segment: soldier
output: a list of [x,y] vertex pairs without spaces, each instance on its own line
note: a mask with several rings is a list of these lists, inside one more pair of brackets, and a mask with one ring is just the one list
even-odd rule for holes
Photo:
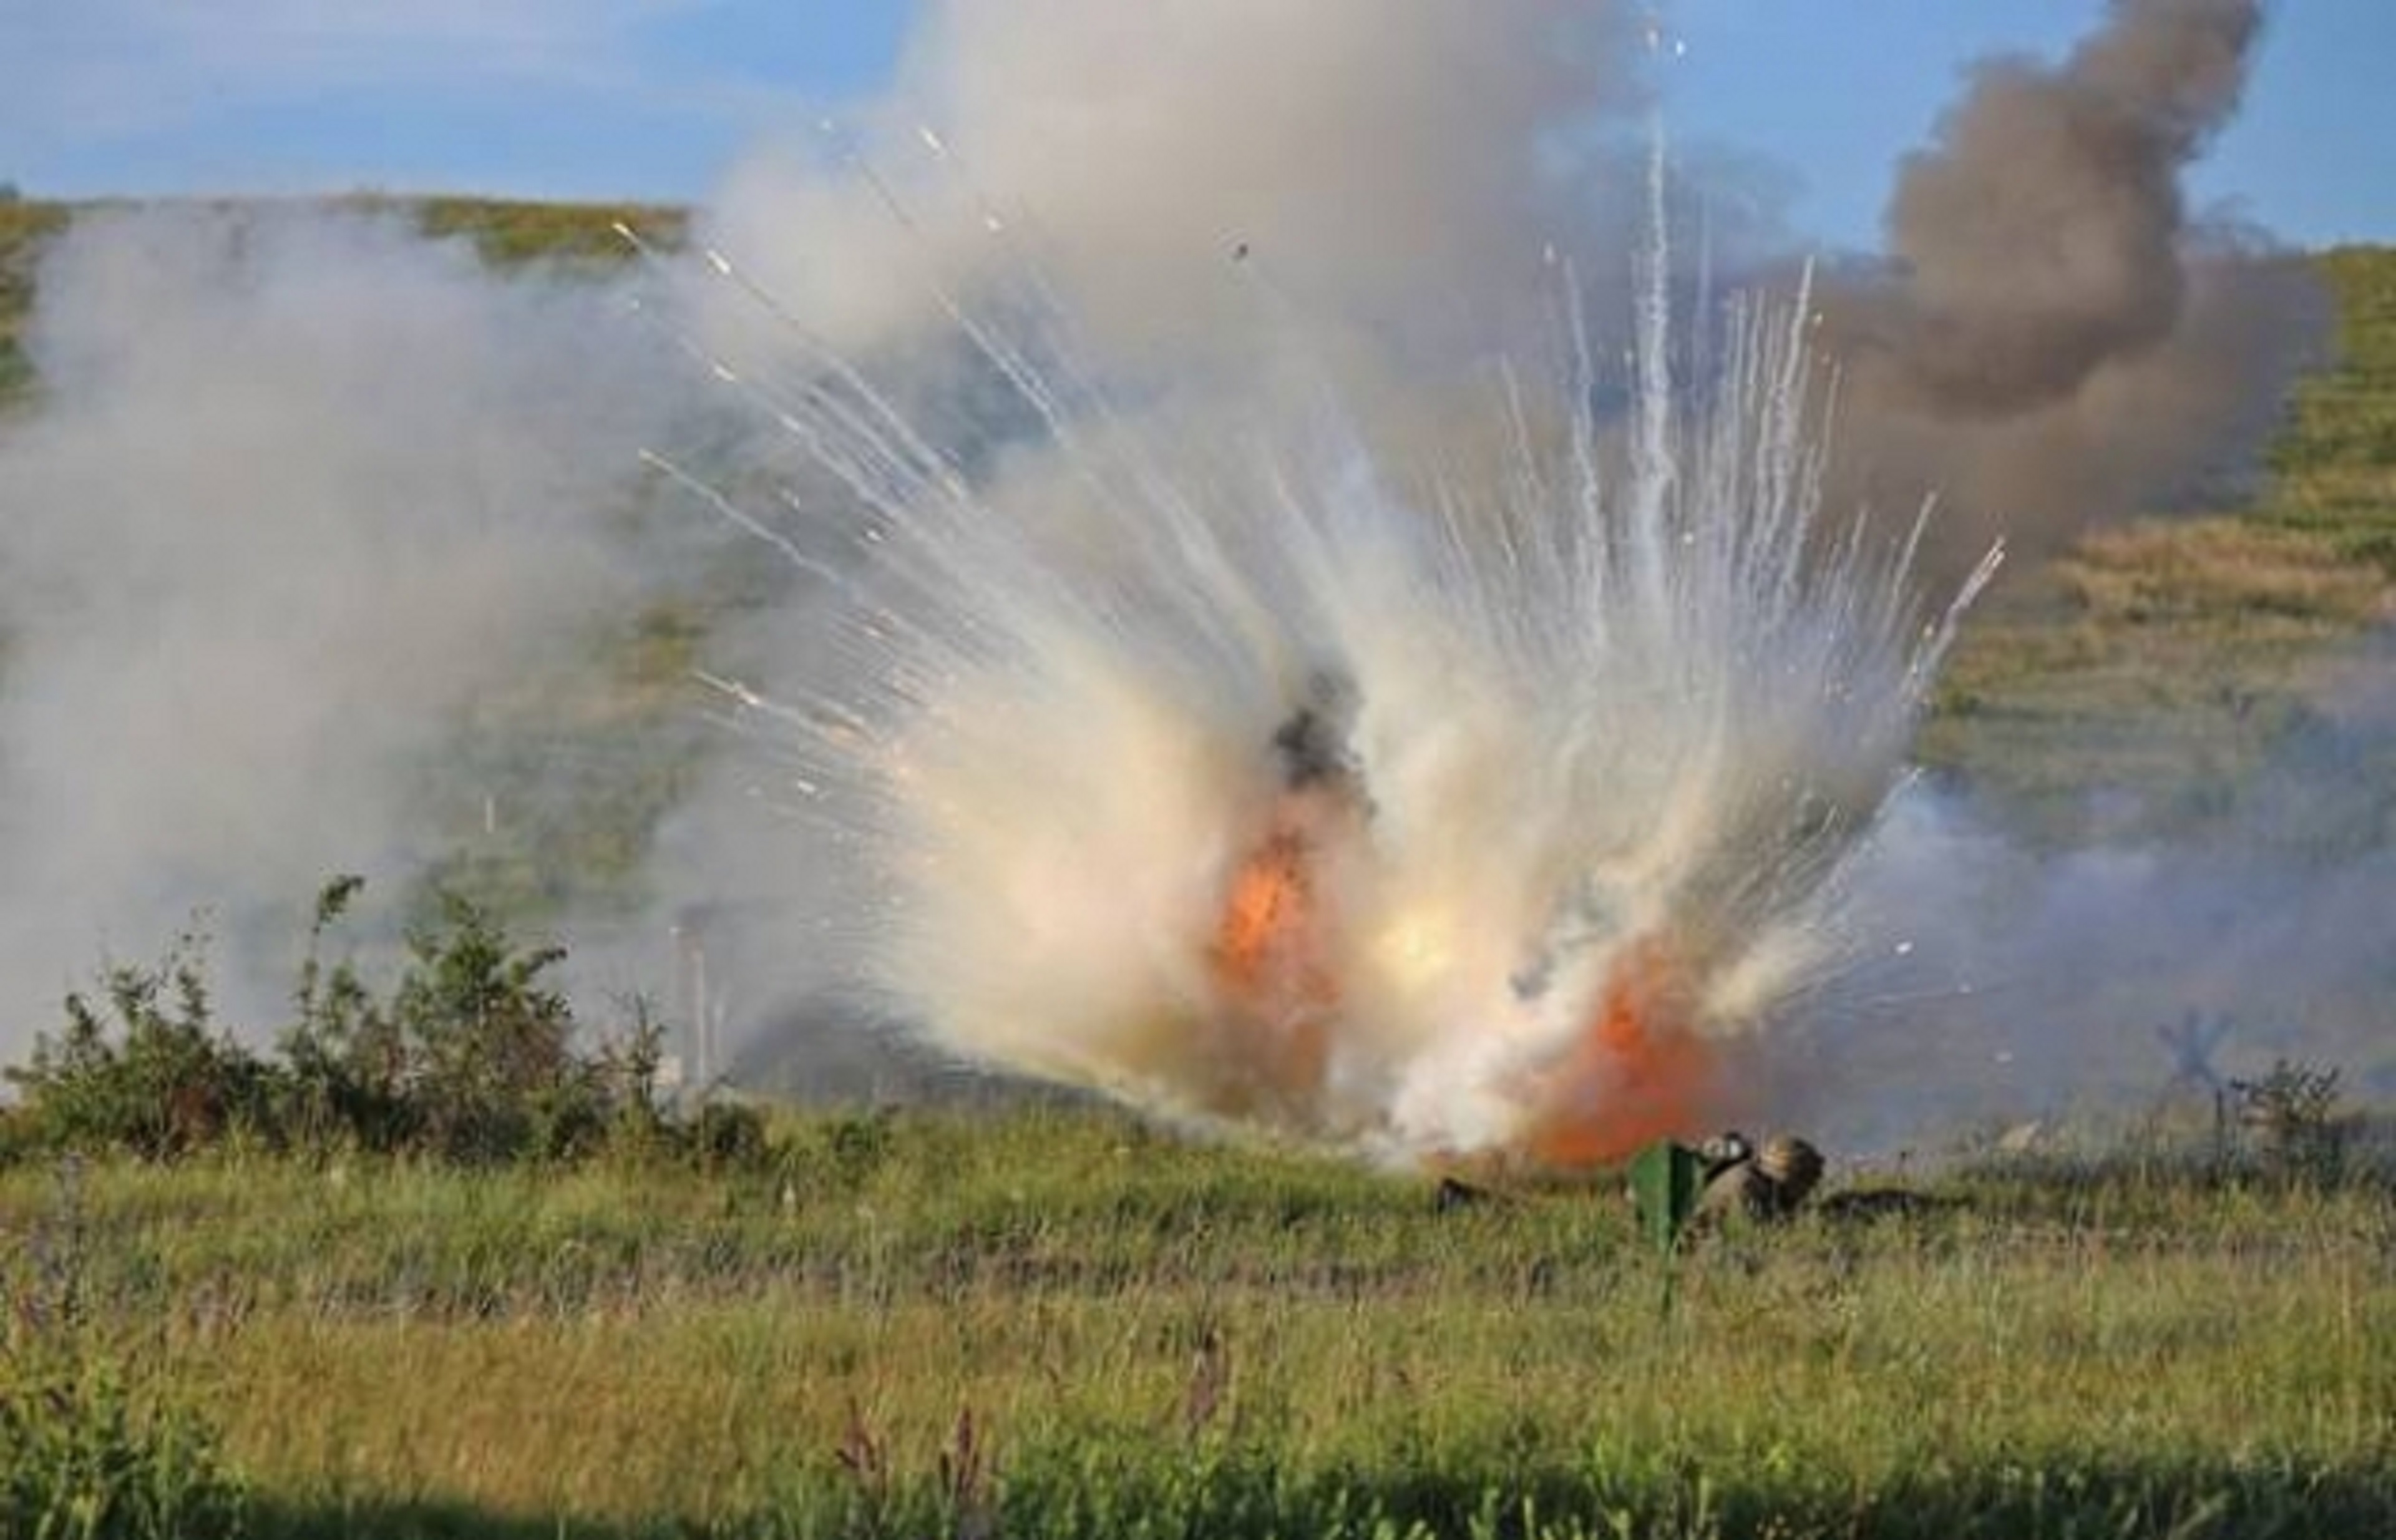
[[1823,1156],[1809,1142],[1792,1135],[1774,1135],[1758,1150],[1740,1134],[1730,1131],[1698,1148],[1707,1163],[1705,1183],[1696,1209],[1695,1223],[1716,1227],[1736,1216],[1765,1223],[1779,1223],[1792,1216],[1818,1185],[1824,1170]]

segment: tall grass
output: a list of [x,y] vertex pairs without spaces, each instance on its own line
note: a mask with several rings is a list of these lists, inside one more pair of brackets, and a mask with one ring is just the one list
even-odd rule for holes
[[[732,1176],[598,1166],[566,1174],[227,1155],[178,1168],[103,1165],[85,1183],[83,1289],[95,1313],[154,1329],[140,1366],[208,1417],[251,1489],[258,1533],[605,1533],[1153,1534],[2357,1534],[2396,1524],[2395,1209],[2374,1182],[2294,1183],[2190,1165],[2059,1165],[1947,1178],[1940,1205],[1894,1221],[1716,1238],[1687,1255],[1671,1315],[1657,1312],[1661,1267],[1610,1186],[1537,1190],[1442,1215],[1427,1184],[1260,1149],[1191,1144],[1097,1110],[1047,1107],[1004,1113],[850,1114],[780,1126],[778,1161]],[[51,1184],[28,1170],[0,1180],[0,1230],[22,1235],[48,1222]]]

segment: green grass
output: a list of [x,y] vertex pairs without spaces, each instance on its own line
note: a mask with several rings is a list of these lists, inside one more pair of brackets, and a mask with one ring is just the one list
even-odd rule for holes
[[503,269],[538,261],[605,271],[623,264],[633,253],[615,229],[621,222],[658,246],[670,248],[681,244],[686,232],[687,212],[677,207],[648,204],[583,204],[540,203],[449,196],[400,200],[428,236],[471,238],[486,260]]
[[2385,535],[2391,503],[2396,503],[2396,256],[2383,249],[2345,246],[2316,259],[2336,304],[2340,325],[2336,366],[2306,381],[2300,389],[2292,420],[2271,457],[2281,480],[2268,511],[2291,525],[2341,532],[2351,523],[2354,533]]
[[[2384,1187],[2222,1179],[2195,1165],[2105,1163],[1945,1178],[1950,1209],[1900,1222],[1715,1238],[1686,1257],[1671,1317],[1658,1314],[1663,1272],[1610,1184],[1540,1188],[1459,1214],[1436,1214],[1427,1184],[1274,1151],[1188,1143],[1099,1111],[1049,1108],[791,1124],[779,1164],[721,1179],[642,1169],[461,1174],[384,1164],[231,1159],[180,1168],[93,1167],[69,1204],[47,1170],[0,1176],[0,1231],[55,1259],[68,1231],[92,1332],[218,1430],[257,1533],[961,1533],[984,1518],[1011,1534],[2354,1535],[2396,1525],[2396,1291],[2387,1283],[2396,1217]],[[960,1483],[959,1414],[990,1468]]]
[[[1923,761],[2011,811],[2021,826],[2058,843],[2095,836],[2194,833],[2234,814],[2259,767],[2317,718],[2340,685],[2339,647],[2396,617],[2396,249],[2340,248],[2314,259],[2338,315],[2335,352],[2326,366],[2302,381],[2270,455],[2270,480],[2252,504],[2203,518],[2149,522],[2091,537],[2044,570],[2014,575],[1966,624],[1920,746]],[[2135,813],[2096,813],[2104,792],[2135,794]]]

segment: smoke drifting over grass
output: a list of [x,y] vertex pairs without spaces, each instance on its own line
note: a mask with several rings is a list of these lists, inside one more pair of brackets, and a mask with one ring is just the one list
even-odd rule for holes
[[470,711],[563,649],[581,647],[638,578],[606,532],[609,510],[622,507],[628,450],[659,418],[655,377],[592,289],[493,278],[463,246],[426,244],[395,220],[295,210],[167,207],[81,218],[44,262],[29,343],[43,392],[33,410],[0,430],[0,1054],[18,1055],[105,955],[145,963],[196,915],[219,934],[220,978],[234,1014],[273,1023],[315,885],[336,870],[405,878],[442,853],[431,810],[446,745]]
[[2396,1063],[2389,1057],[2388,1003],[2396,989],[2396,650],[2382,634],[2332,659],[2349,674],[2237,794],[2176,837],[2038,851],[1963,798],[1923,792],[1911,798],[1887,835],[1866,897],[1893,949],[1823,1002],[1789,1042],[1788,1106],[1830,1134],[1874,1148],[1903,1140],[1952,1141],[1998,1121],[2132,1109],[2209,1115],[2203,1085],[2174,1084],[2175,1061],[2161,1033],[2193,1017],[2226,1027],[2212,1066],[2220,1076],[2259,1077],[2279,1058],[2344,1069],[2348,1095],[2383,1103],[2396,1096]]

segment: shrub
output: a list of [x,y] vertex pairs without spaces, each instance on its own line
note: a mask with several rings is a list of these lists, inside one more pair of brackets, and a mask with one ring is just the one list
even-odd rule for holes
[[99,1001],[73,992],[64,1002],[68,1024],[60,1037],[38,1036],[28,1065],[5,1071],[25,1099],[23,1137],[35,1145],[61,1148],[122,1150],[148,1160],[170,1159],[268,1123],[271,1074],[266,1065],[215,1028],[196,938],[186,936],[157,968],[116,964],[104,971]]
[[689,1125],[688,1141],[692,1157],[704,1170],[755,1170],[766,1164],[772,1153],[765,1119],[757,1108],[736,1102],[710,1102],[702,1106]]
[[2282,1058],[2259,1080],[2231,1080],[2227,1086],[2235,1102],[2239,1122],[2253,1136],[2269,1169],[2278,1174],[2323,1179],[2336,1176],[2342,1164],[2345,1124],[2337,1118],[2339,1069],[2296,1063]]
[[741,1143],[740,1134],[675,1128],[654,1098],[662,1033],[637,1001],[628,1033],[586,1049],[567,998],[549,981],[566,949],[518,945],[486,911],[459,896],[443,896],[434,918],[409,930],[406,961],[388,995],[378,996],[348,960],[326,967],[323,944],[364,884],[344,875],[321,890],[294,995],[295,1018],[272,1056],[260,1056],[215,1029],[196,942],[186,937],[157,970],[117,967],[105,973],[100,1004],[70,995],[64,1031],[38,1038],[28,1066],[6,1071],[24,1099],[0,1132],[0,1157],[8,1149],[128,1153],[141,1160],[168,1161],[243,1136],[283,1149],[352,1148],[467,1163],[579,1159],[606,1148],[676,1153],[699,1138]]
[[529,1154],[562,1157],[584,1149],[601,1118],[594,1091],[568,1045],[575,1023],[566,998],[542,976],[567,955],[561,946],[517,949],[485,911],[464,898],[444,894],[441,923],[412,929],[408,941],[411,962],[390,1001],[389,1019],[406,1055],[408,1096],[418,1115],[419,1142],[433,1152],[463,1162],[507,1160]]

